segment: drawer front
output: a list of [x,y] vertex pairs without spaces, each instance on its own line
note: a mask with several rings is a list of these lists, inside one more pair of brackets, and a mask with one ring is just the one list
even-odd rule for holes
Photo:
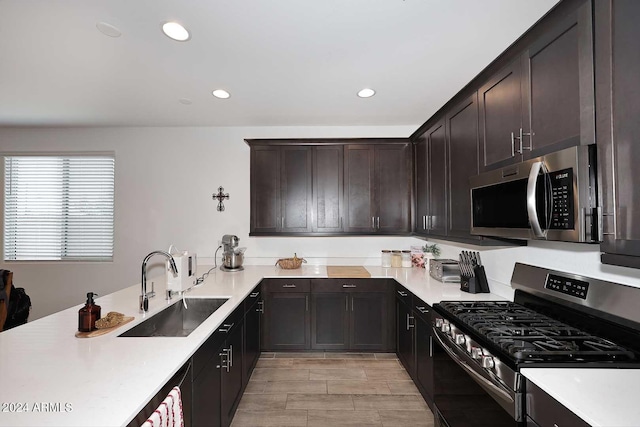
[[293,279],[267,279],[263,280],[264,291],[269,293],[278,292],[310,292],[310,279],[303,279],[295,278]]
[[409,291],[403,286],[397,283],[396,282],[395,289],[395,295],[397,300],[401,301],[409,307],[413,308],[412,306],[413,294]]
[[315,293],[328,292],[387,292],[389,288],[388,282],[384,279],[311,279],[311,291]]
[[541,389],[531,382],[527,380],[526,385],[526,413],[536,424],[542,427],[589,427],[589,425],[576,415]]

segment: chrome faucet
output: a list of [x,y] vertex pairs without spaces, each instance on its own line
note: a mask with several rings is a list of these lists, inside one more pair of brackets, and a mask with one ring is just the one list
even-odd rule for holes
[[148,298],[155,296],[155,292],[147,293],[146,280],[146,275],[147,263],[152,256],[157,254],[165,256],[168,260],[170,269],[174,276],[178,275],[178,271],[173,257],[170,253],[162,251],[153,251],[147,255],[144,259],[142,263],[141,293],[139,300],[140,304],[140,312],[143,313],[148,311]]

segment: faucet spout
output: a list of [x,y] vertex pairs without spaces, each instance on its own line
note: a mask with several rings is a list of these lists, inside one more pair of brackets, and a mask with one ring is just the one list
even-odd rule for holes
[[174,276],[178,275],[178,270],[173,257],[170,253],[163,251],[153,251],[147,255],[144,259],[142,263],[141,292],[139,300],[140,306],[140,312],[143,313],[148,311],[148,298],[155,296],[155,293],[147,293],[146,281],[146,276],[147,264],[150,259],[155,255],[161,255],[168,259],[169,264],[169,268]]

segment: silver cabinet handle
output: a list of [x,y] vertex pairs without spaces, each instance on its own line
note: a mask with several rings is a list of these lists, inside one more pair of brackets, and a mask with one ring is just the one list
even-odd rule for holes
[[252,298],[258,297],[257,296],[261,293],[257,292],[253,292],[255,293],[251,293],[250,296]]
[[413,316],[409,316],[411,315],[407,313],[407,331],[408,331],[416,325],[411,325],[410,320],[413,319]]
[[[520,128],[519,135],[520,144],[520,148],[519,153],[522,154],[524,150],[528,150],[531,151],[532,149],[531,136],[534,134],[531,132],[527,133],[523,132],[523,128]],[[529,136],[530,140],[529,146],[525,147],[523,144],[523,137],[525,136]]]
[[357,286],[358,285],[350,284],[343,284],[342,287],[345,288],[356,288]]
[[514,132],[511,132],[511,157],[515,157],[515,137]]
[[352,295],[351,300],[351,310],[353,313],[354,309],[354,299]]
[[429,313],[429,310],[425,308],[427,307],[421,306],[417,306],[415,307],[420,313],[424,314]]
[[407,297],[407,293],[406,293],[402,291],[398,290],[397,292],[400,296],[405,297]]
[[232,367],[233,367],[233,347],[231,344],[229,347],[229,366]]
[[260,313],[264,313],[264,301],[259,301],[258,303],[259,307],[255,310]]
[[375,229],[375,217],[372,216],[371,218],[372,220],[372,229],[376,230]]
[[281,217],[281,229],[284,229],[284,217]]
[[296,285],[294,284],[283,284],[282,287],[285,288],[296,288]]
[[376,227],[379,231],[380,227],[380,217],[378,216],[376,220]]
[[233,328],[234,324],[235,323],[230,323],[232,324],[223,324],[221,328],[219,328],[219,332],[222,332],[227,333]]
[[220,367],[224,368],[228,373],[230,370],[230,349],[223,349],[221,353],[218,354],[221,358],[221,363]]

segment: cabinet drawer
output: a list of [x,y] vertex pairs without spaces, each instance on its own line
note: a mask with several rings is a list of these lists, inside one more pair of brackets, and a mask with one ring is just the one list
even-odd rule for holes
[[395,288],[395,295],[397,299],[401,301],[408,306],[411,307],[413,296],[414,295],[403,286],[398,283],[396,283]]
[[266,279],[262,281],[263,285],[263,290],[270,293],[277,292],[310,292],[310,279]]
[[526,381],[526,413],[536,424],[542,427],[569,427],[589,427],[589,425],[576,415],[560,403],[530,381]]
[[332,292],[387,292],[389,288],[386,279],[311,279],[311,289],[313,293]]

